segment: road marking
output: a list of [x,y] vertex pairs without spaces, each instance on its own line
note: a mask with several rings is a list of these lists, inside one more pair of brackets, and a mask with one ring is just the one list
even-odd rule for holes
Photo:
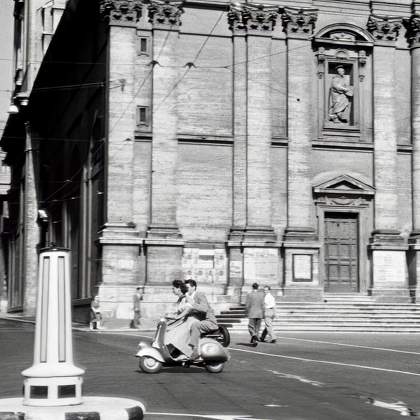
[[401,350],[386,348],[366,346],[360,345],[341,343],[333,342],[318,340],[304,339],[300,338],[288,337],[277,337],[277,339],[282,339],[300,341],[316,343],[327,344],[338,345],[336,346],[352,347],[364,349],[378,350],[383,351],[393,352],[400,353],[418,355],[420,355],[420,352],[416,352]]
[[312,385],[316,387],[320,387],[324,386],[324,384],[320,382],[308,379],[301,376],[284,373],[273,370],[265,370],[272,373],[277,376],[288,379],[293,379],[298,381],[304,383]]
[[398,373],[408,375],[416,376],[420,376],[420,373],[416,373],[412,372],[396,370],[369,366],[330,361],[304,358],[274,354],[249,350],[244,349],[230,348],[230,350],[235,351],[267,356],[287,359],[308,362],[334,365],[352,367],[363,369],[378,371],[393,373]]
[[382,401],[370,398],[369,398],[367,402],[367,403],[378,407],[387,409],[397,411],[399,412],[401,416],[416,416],[412,409],[409,408],[404,402],[400,401],[396,403],[389,403]]
[[216,420],[269,420],[271,419],[254,418],[256,417],[245,415],[216,415],[196,414],[176,413],[154,412],[146,412],[146,415],[157,416],[179,416],[196,418],[196,417],[200,418]]

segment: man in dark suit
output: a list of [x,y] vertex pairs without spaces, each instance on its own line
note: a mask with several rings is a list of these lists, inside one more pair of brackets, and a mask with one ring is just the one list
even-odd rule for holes
[[191,311],[189,315],[195,318],[195,322],[192,323],[190,329],[190,345],[193,350],[191,357],[191,361],[199,357],[198,349],[198,345],[201,334],[215,331],[219,329],[214,311],[210,306],[204,293],[196,291],[197,285],[195,280],[190,279],[185,281],[188,290],[186,296],[187,303],[191,305]]
[[251,338],[251,342],[255,347],[258,343],[258,336],[263,316],[264,310],[264,294],[259,291],[259,286],[256,282],[252,286],[252,291],[247,295],[246,300],[246,305],[247,315],[249,319],[248,328]]

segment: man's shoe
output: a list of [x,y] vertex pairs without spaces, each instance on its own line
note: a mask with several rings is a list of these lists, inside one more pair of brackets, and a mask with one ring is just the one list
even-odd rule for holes
[[276,343],[276,340],[274,339],[269,342],[271,343]]
[[262,337],[261,336],[258,340],[258,341],[263,342],[265,342],[265,339]]
[[257,336],[253,336],[251,339],[251,343],[253,346],[257,346],[258,342],[258,338]]
[[189,361],[195,361],[200,358],[200,357],[199,353],[197,349],[194,349],[191,354],[189,359],[191,360]]

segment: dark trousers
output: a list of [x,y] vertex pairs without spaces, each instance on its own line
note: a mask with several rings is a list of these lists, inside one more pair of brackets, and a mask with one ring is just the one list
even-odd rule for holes
[[249,318],[248,329],[249,332],[251,336],[251,338],[255,336],[258,337],[259,332],[261,325],[262,319],[260,318]]

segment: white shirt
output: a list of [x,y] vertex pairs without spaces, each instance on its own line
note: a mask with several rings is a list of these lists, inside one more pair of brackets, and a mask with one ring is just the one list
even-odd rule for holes
[[267,293],[264,298],[264,308],[267,309],[274,309],[276,305],[275,298],[269,293]]

